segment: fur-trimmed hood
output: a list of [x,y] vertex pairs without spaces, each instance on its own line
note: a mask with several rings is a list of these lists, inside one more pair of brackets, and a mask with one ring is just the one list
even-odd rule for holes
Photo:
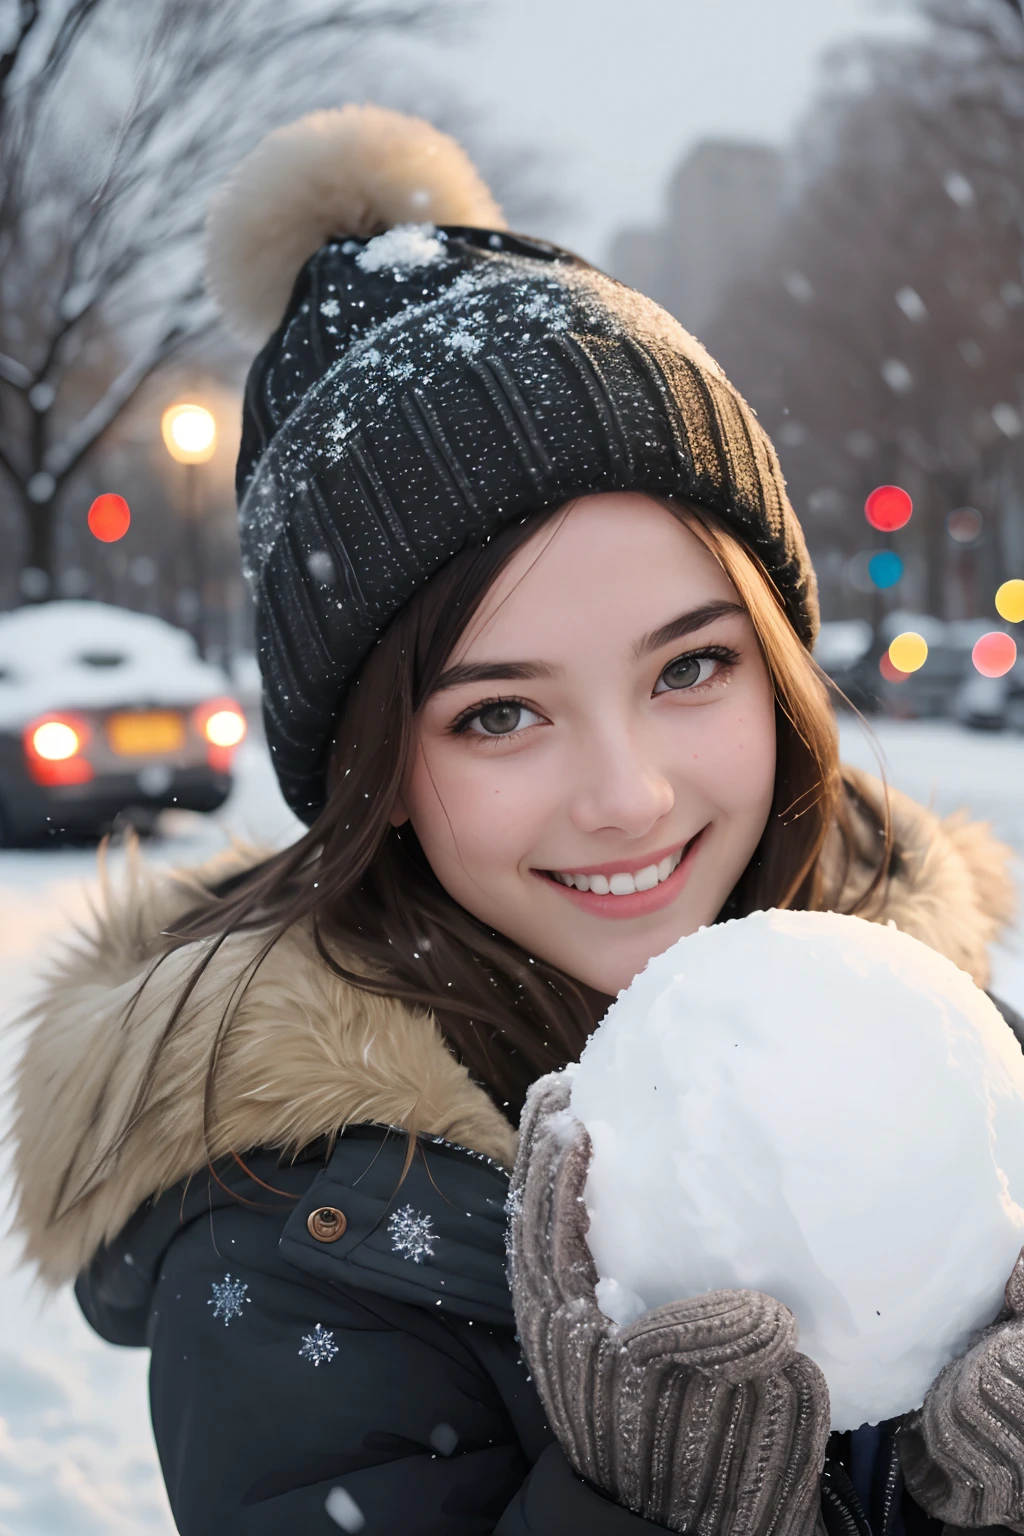
[[[204,1104],[204,1089],[221,1019],[263,946],[258,935],[233,936],[222,945],[190,997],[176,1028],[163,1038],[172,1007],[208,940],[186,946],[163,958],[160,936],[213,885],[255,857],[236,850],[190,874],[156,874],[133,855],[117,889],[104,877],[95,921],[55,958],[28,1021],[30,1033],[15,1080],[14,1158],[17,1192],[15,1223],[25,1240],[26,1256],[50,1285],[71,1279],[147,1198],[165,1191],[227,1153],[267,1146],[289,1153],[359,1122],[378,1122],[443,1137],[511,1167],[515,1149],[514,1129],[448,1050],[434,1018],[397,1001],[360,991],[336,977],[319,958],[309,928],[295,926],[272,948],[235,1009],[216,1056],[211,1103]],[[1008,852],[982,825],[957,816],[941,822],[925,809],[889,791],[897,859],[887,890],[870,917],[894,924],[947,956],[984,986],[988,980],[988,946],[1013,914]],[[836,849],[826,855],[836,875],[827,905],[843,908],[866,885],[878,857],[876,833],[863,816],[858,861],[840,878]],[[847,769],[855,798],[876,809],[884,797],[877,779]]]

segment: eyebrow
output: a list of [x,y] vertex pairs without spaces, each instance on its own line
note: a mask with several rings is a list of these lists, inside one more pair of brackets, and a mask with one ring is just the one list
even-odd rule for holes
[[728,600],[715,600],[696,607],[646,635],[633,646],[634,655],[638,660],[649,655],[675,640],[680,639],[706,627],[721,617],[747,614],[742,604]]
[[[471,683],[551,679],[561,670],[541,661],[502,661],[457,664],[442,673],[433,689],[434,693]],[[672,642],[703,629],[721,617],[747,613],[741,604],[726,600],[718,600],[703,604],[680,615],[658,629],[647,634],[633,645],[635,659],[642,659]]]

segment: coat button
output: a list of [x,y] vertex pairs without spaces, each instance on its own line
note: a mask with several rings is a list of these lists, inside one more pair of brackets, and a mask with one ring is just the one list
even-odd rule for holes
[[326,1206],[315,1209],[307,1218],[307,1227],[313,1238],[320,1242],[331,1243],[341,1238],[346,1229],[347,1219],[343,1212],[335,1207]]

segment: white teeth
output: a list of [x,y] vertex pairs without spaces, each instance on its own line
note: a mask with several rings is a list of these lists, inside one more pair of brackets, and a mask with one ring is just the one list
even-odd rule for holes
[[554,878],[565,886],[602,895],[610,894],[620,896],[651,889],[668,878],[681,861],[683,850],[681,849],[659,861],[658,865],[651,864],[634,873],[619,872],[609,877],[601,874],[589,875],[553,872]]

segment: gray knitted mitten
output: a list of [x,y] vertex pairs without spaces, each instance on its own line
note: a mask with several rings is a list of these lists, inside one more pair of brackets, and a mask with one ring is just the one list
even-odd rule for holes
[[1007,1284],[1004,1298],[1009,1315],[989,1328],[971,1348],[944,1368],[927,1394],[922,1409],[906,1418],[898,1439],[905,1484],[918,1504],[928,1513],[952,1526],[971,1528],[998,1524],[1024,1533],[1024,1255],[1022,1251]]
[[796,1324],[788,1309],[767,1295],[751,1291],[718,1291],[663,1306],[620,1329],[599,1311],[595,1296],[597,1273],[585,1239],[589,1222],[582,1196],[591,1154],[589,1135],[569,1114],[569,1082],[554,1073],[533,1087],[524,1112],[511,1194],[511,1280],[521,1342],[551,1426],[574,1469],[619,1503],[670,1529],[700,1536],[810,1536],[822,1532],[819,1482],[829,1430],[829,1398],[824,1376],[813,1362],[796,1351]]

